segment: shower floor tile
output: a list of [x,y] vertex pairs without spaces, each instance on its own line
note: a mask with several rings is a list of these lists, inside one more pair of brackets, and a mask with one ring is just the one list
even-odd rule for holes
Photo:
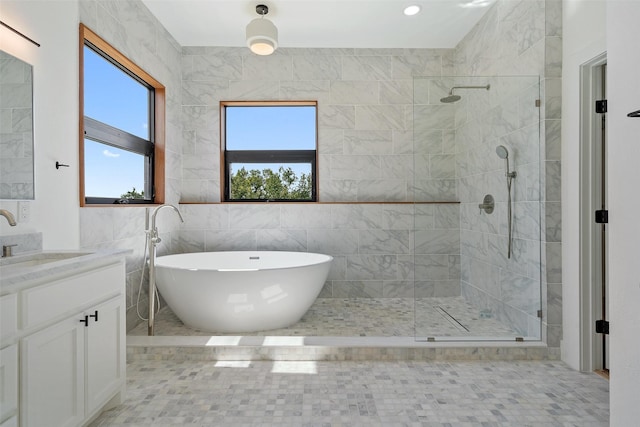
[[201,426],[452,426],[458,427],[475,426],[607,426],[609,422],[609,382],[598,375],[573,371],[561,362],[520,361],[466,362],[388,362],[204,361],[162,361],[146,360],[130,362],[127,367],[127,398],[123,404],[103,413],[92,423],[90,427],[123,426],[170,426],[187,424]]
[[[319,298],[298,323],[286,328],[242,334],[252,336],[321,336],[410,337],[414,336],[423,337],[516,337],[518,333],[494,318],[481,317],[478,309],[465,301],[463,297],[415,299],[399,298]],[[155,321],[155,335],[162,336],[237,335],[237,333],[219,333],[215,331],[203,331],[184,325],[166,305],[157,315]],[[143,322],[131,331],[129,335],[147,335],[147,325]]]

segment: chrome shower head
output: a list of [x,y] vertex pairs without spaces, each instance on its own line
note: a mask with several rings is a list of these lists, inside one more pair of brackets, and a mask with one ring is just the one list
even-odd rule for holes
[[453,103],[459,101],[461,98],[461,96],[457,95],[450,95],[446,97],[440,99],[440,102],[445,103]]
[[488,84],[484,86],[454,86],[450,89],[449,94],[449,95],[440,99],[440,102],[445,103],[453,103],[459,101],[461,98],[461,96],[453,94],[454,89],[484,89],[488,90],[490,89],[490,85]]
[[508,159],[508,155],[509,155],[508,151],[506,147],[502,145],[500,145],[496,147],[496,152],[498,156],[502,159]]

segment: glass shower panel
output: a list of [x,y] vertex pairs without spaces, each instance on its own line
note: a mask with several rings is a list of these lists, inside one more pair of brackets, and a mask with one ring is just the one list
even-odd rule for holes
[[541,258],[540,87],[539,76],[459,77],[452,76],[436,77],[414,77],[413,133],[414,177],[414,266],[415,335],[417,340],[541,340],[542,321]]

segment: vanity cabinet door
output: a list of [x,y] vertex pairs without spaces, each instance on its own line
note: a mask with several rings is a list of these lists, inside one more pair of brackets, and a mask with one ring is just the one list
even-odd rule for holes
[[18,407],[18,401],[17,397],[18,389],[18,347],[16,343],[10,346],[0,350],[0,421],[3,421],[10,416],[14,415]]
[[[126,328],[124,324],[124,298],[119,296],[86,312],[90,320],[86,332],[87,415],[91,415],[93,411],[102,406],[107,402],[114,392],[121,388],[124,382],[126,370],[125,352],[126,338]],[[95,318],[97,314],[97,322]]]
[[85,367],[85,327],[78,316],[62,321],[22,339],[21,346],[21,400],[20,417],[22,426],[52,426],[63,427],[80,425],[84,419],[85,411],[84,393]]

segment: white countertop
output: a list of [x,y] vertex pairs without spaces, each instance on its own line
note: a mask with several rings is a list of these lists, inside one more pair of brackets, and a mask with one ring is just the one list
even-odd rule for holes
[[77,270],[82,270],[95,267],[102,264],[108,264],[123,258],[133,251],[126,249],[93,251],[89,250],[65,251],[41,251],[26,253],[0,259],[0,295],[16,292],[24,288],[71,274]]

